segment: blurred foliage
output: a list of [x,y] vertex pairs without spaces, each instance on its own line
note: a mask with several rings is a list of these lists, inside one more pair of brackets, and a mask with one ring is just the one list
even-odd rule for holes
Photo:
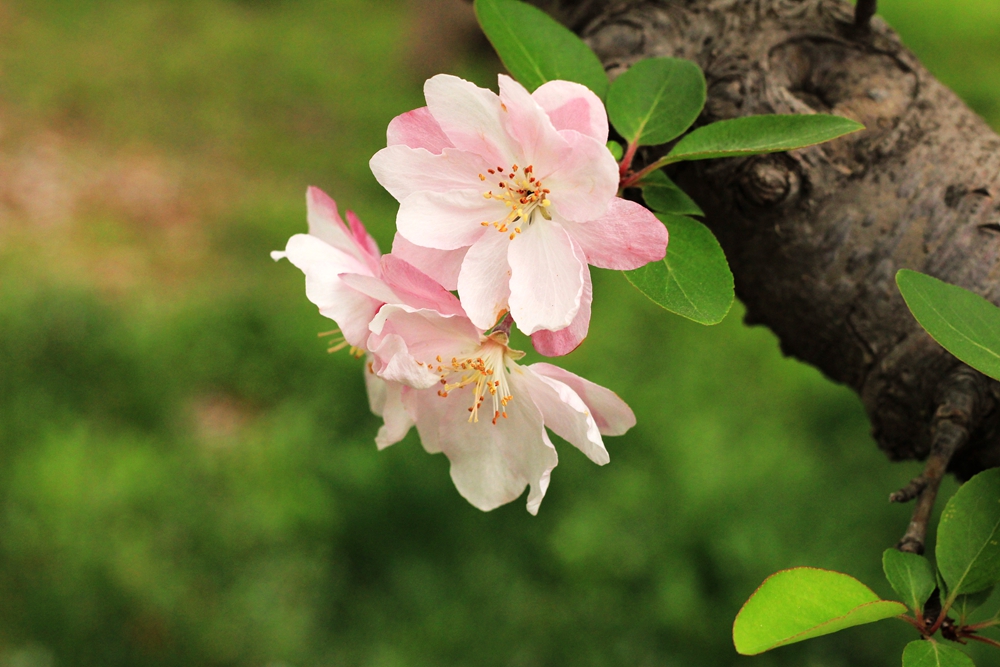
[[[740,605],[767,574],[788,566],[813,565],[848,572],[887,595],[879,555],[903,530],[910,510],[884,502],[919,467],[888,464],[874,446],[856,397],[803,365],[783,358],[770,332],[741,325],[738,311],[708,330],[663,313],[613,272],[596,272],[593,335],[564,365],[618,391],[635,408],[640,424],[626,436],[608,440],[613,463],[598,469],[567,444],[538,518],[529,516],[521,500],[484,515],[455,492],[443,457],[424,454],[415,435],[379,454],[372,444],[378,421],[368,413],[357,360],[327,353],[315,332],[332,328],[305,299],[299,271],[266,255],[305,227],[303,192],[315,183],[361,214],[385,248],[391,239],[394,203],[368,175],[367,158],[382,145],[387,121],[421,100],[410,25],[426,16],[426,5],[387,0],[173,0],[23,0],[0,4],[0,182],[0,256],[0,666],[159,665],[712,665],[749,664],[732,650],[729,626]],[[999,15],[991,0],[925,0],[917,6],[885,0],[883,10],[936,72],[996,122]],[[909,633],[902,623],[861,629],[754,658],[756,665],[893,665]],[[452,44],[452,71],[488,84],[494,62]],[[450,26],[436,25],[444,50]]]

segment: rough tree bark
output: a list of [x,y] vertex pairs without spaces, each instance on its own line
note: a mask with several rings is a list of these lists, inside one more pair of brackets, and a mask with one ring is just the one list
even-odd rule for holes
[[906,501],[924,493],[923,506],[931,502],[945,467],[962,479],[1000,463],[1000,384],[970,370],[933,342],[913,320],[895,287],[894,274],[899,268],[912,268],[962,286],[1000,304],[1000,137],[921,65],[880,18],[856,27],[853,6],[843,0],[635,0],[626,2],[539,2],[581,34],[593,46],[613,76],[646,57],[671,56],[692,59],[706,71],[710,97],[699,124],[751,114],[823,112],[843,115],[862,122],[868,130],[825,145],[788,154],[681,164],[671,174],[702,206],[732,265],[738,296],[747,308],[746,322],[767,325],[778,335],[784,352],[819,367],[829,378],[852,387],[861,396],[879,446],[892,460],[931,458],[924,476],[893,496]]

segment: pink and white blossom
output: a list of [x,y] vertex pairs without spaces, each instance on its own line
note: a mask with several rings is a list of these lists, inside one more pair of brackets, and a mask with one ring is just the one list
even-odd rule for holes
[[667,229],[644,207],[616,196],[619,182],[618,166],[605,145],[608,137],[608,120],[601,100],[584,86],[566,81],[550,81],[531,93],[507,76],[499,75],[499,95],[451,75],[438,75],[425,82],[426,106],[396,117],[387,129],[387,147],[372,157],[371,168],[377,179],[401,203],[397,219],[398,236],[392,251],[451,289],[457,289],[470,319],[482,331],[494,325],[502,311],[509,311],[519,328],[532,336],[537,349],[548,355],[564,354],[579,344],[588,331],[591,297],[588,264],[609,269],[632,269],[665,257]]
[[[271,253],[273,260],[286,258],[306,275],[306,295],[319,309],[320,313],[336,322],[341,327],[330,334],[339,334],[330,348],[331,353],[349,346],[357,357],[368,353],[369,324],[384,303],[406,304],[412,307],[431,308],[443,313],[458,314],[463,312],[458,299],[433,280],[398,257],[380,254],[378,246],[355,214],[347,211],[348,225],[340,218],[335,201],[317,188],[310,187],[307,192],[308,234],[295,234],[288,241],[285,250]],[[373,412],[385,420],[376,437],[376,442],[380,449],[399,441],[413,425],[401,402],[402,384],[387,381],[375,375],[369,358],[365,374],[369,400]]]
[[[599,466],[610,460],[601,435],[621,435],[636,423],[630,408],[613,392],[549,364],[518,365],[524,354],[510,348],[506,332],[483,333],[467,317],[401,305],[384,305],[371,323],[370,345],[374,359],[373,368],[380,378],[405,386],[398,396],[409,418],[416,426],[425,449],[431,453],[443,452],[451,462],[451,476],[460,494],[484,512],[516,499],[528,485],[527,511],[536,515],[558,458],[546,427],[578,448]],[[402,437],[402,420],[397,433]]]

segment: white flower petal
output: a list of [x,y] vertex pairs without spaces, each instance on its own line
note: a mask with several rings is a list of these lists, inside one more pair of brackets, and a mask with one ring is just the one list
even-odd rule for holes
[[580,307],[584,283],[584,273],[589,270],[582,250],[577,247],[567,232],[556,221],[536,220],[511,241],[508,256],[511,270],[510,287],[510,310],[518,328],[530,335],[542,329],[558,330],[570,326]]
[[397,228],[399,233],[414,244],[441,250],[454,250],[473,245],[484,232],[482,222],[495,220],[507,215],[506,207],[494,200],[485,200],[480,192],[473,190],[454,190],[446,193],[430,192],[415,192],[402,201],[397,216]]
[[636,424],[635,415],[626,403],[611,390],[578,376],[557,366],[545,363],[535,363],[530,368],[536,373],[561,382],[573,389],[589,408],[602,434],[614,436],[623,434]]
[[365,275],[370,270],[354,257],[344,253],[312,235],[298,234],[290,238],[283,254],[306,275],[306,297],[319,308],[320,313],[338,323],[347,342],[352,345],[364,349],[368,335],[368,325],[380,305],[378,301],[348,286],[339,276],[343,273],[358,273]]
[[[433,383],[430,375],[418,373],[414,368],[430,368],[442,362],[435,361],[439,355],[444,360],[450,360],[452,356],[467,354],[479,347],[479,333],[466,317],[445,316],[433,310],[411,308],[404,305],[386,305],[381,308],[370,324],[372,335],[370,341],[372,352],[377,359],[376,371],[383,377],[413,386],[431,387],[438,379],[438,375],[433,373]],[[395,356],[407,357],[398,361],[388,370]],[[384,347],[382,342],[390,338],[394,339]]]
[[386,401],[381,415],[384,421],[376,436],[376,445],[379,450],[383,449],[402,440],[413,426],[414,422],[406,408],[402,396],[404,392],[415,391],[411,388],[395,383],[386,383]]
[[549,483],[551,472],[558,462],[557,454],[544,429],[540,412],[523,389],[514,381],[512,387],[515,397],[507,406],[507,418],[500,417],[495,425],[485,418],[473,423],[468,422],[468,408],[472,401],[471,389],[455,391],[444,398],[434,395],[428,390],[416,392],[418,405],[417,428],[428,451],[441,451],[450,459],[451,476],[460,494],[479,510],[488,511],[519,498],[527,485],[531,487],[527,501],[527,510],[536,515]]
[[609,462],[610,458],[604,445],[598,426],[584,402],[569,386],[559,381],[534,372],[532,366],[513,368],[512,375],[521,370],[523,385],[530,394],[532,400],[541,412],[545,425],[558,435],[579,449],[598,465],[603,465]]
[[382,417],[387,399],[387,382],[377,376],[372,367],[373,358],[370,353],[366,355],[364,371],[365,384],[370,408],[373,414],[379,417]]
[[439,74],[427,80],[424,86],[424,92],[428,108],[444,133],[457,148],[480,155],[488,162],[507,169],[516,159],[516,147],[507,135],[501,123],[501,102],[496,93],[454,76]]
[[440,154],[434,154],[422,148],[413,148],[403,145],[392,145],[378,151],[371,159],[369,165],[377,181],[395,198],[401,202],[412,193],[420,191],[445,192],[452,190],[479,189],[480,196],[489,189],[485,186],[480,188],[481,181],[477,175],[486,173],[489,167],[482,157],[474,153],[448,148]]
[[502,73],[499,77],[500,98],[503,103],[504,112],[502,118],[504,126],[509,135],[515,139],[520,146],[521,167],[531,165],[536,175],[544,180],[546,175],[558,169],[565,160],[572,145],[555,129],[546,112],[523,86]]
[[490,329],[496,322],[500,311],[508,308],[510,272],[507,261],[508,249],[511,243],[506,234],[498,232],[491,226],[468,251],[464,259],[458,281],[458,289],[462,304],[470,320],[481,330]]
[[590,137],[573,130],[563,130],[559,133],[569,142],[571,147],[555,170],[543,177],[545,187],[551,190],[550,198],[555,214],[570,220],[582,222],[603,216],[617,192],[619,181],[618,165],[605,145]]
[[569,326],[558,331],[540,330],[531,335],[532,343],[536,351],[543,355],[551,357],[565,355],[577,348],[588,335],[593,291],[590,270],[585,270],[584,275],[585,281],[579,310]]
[[378,376],[386,381],[402,384],[419,389],[427,389],[438,384],[439,377],[434,373],[423,363],[418,363],[408,349],[405,340],[394,332],[377,337],[372,336],[371,351],[377,362],[375,369]]

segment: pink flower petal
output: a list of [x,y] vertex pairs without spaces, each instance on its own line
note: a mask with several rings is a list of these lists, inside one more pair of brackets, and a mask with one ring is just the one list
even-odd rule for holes
[[612,391],[556,366],[545,363],[537,363],[530,366],[531,370],[540,375],[559,381],[570,387],[586,404],[602,434],[614,436],[623,434],[636,424],[636,417],[627,404]]
[[511,243],[506,234],[500,233],[490,226],[468,251],[464,259],[458,281],[458,289],[462,304],[470,320],[481,330],[489,329],[496,323],[500,310],[508,310],[509,285],[511,273],[507,261],[508,249]]
[[558,331],[540,330],[530,336],[535,350],[544,355],[549,357],[565,355],[577,348],[588,335],[593,291],[590,271],[586,270],[584,274],[585,282],[579,311],[569,326]]
[[607,147],[591,137],[572,130],[563,130],[558,133],[570,143],[570,149],[554,171],[541,177],[546,188],[551,190],[549,197],[555,212],[563,218],[575,221],[585,221],[603,216],[617,192],[619,180],[618,166]]
[[507,135],[501,123],[501,103],[499,97],[491,91],[451,75],[439,74],[427,80],[424,86],[424,92],[428,108],[444,133],[456,148],[481,155],[488,162],[508,169],[516,160],[517,148]]
[[557,454],[544,429],[540,412],[523,387],[517,384],[512,375],[514,398],[507,407],[508,418],[499,418],[494,426],[488,418],[469,424],[467,407],[473,402],[471,388],[453,391],[445,398],[434,395],[429,390],[414,392],[414,402],[418,404],[417,428],[427,451],[442,451],[451,463],[451,476],[460,494],[479,510],[488,511],[519,498],[526,486],[530,486],[526,507],[531,514],[536,514],[547,489],[552,471],[558,462]]
[[338,212],[336,202],[320,189],[310,186],[307,190],[307,217],[309,234],[322,240],[331,246],[351,256],[372,269],[376,269],[379,255],[377,246],[356,217],[350,214],[355,219],[352,223],[353,231],[345,225]]
[[397,256],[390,254],[382,257],[382,278],[389,287],[404,299],[403,303],[412,307],[432,309],[444,315],[453,315],[466,316],[461,304],[454,295],[428,276]]
[[444,251],[415,245],[397,233],[394,237],[391,254],[399,257],[427,275],[449,290],[456,290],[460,269],[468,248],[461,248],[454,250]]
[[402,145],[393,145],[380,150],[370,160],[370,167],[376,179],[397,201],[403,201],[411,194],[419,191],[444,192],[470,189],[477,190],[480,197],[489,189],[478,179],[478,174],[487,172],[488,164],[477,154],[449,148],[440,154],[433,154],[422,148],[412,148]]
[[360,274],[350,273],[338,274],[339,280],[349,287],[379,303],[403,304],[416,307],[390,288],[382,279]]
[[472,245],[483,235],[484,229],[482,222],[495,220],[506,215],[506,208],[494,200],[483,199],[482,193],[472,190],[454,190],[446,193],[432,192],[415,192],[402,201],[397,216],[397,231],[413,244],[441,250],[454,250]]
[[444,148],[453,146],[426,106],[405,113],[398,116],[391,121],[387,129],[387,146],[400,144],[415,148],[422,148],[436,154],[441,153]]
[[638,268],[650,262],[663,259],[666,253],[668,235],[666,227],[647,209],[641,205],[615,196],[607,212],[603,217],[581,223],[564,223],[574,240],[582,246],[589,264],[605,269],[630,270]]
[[584,274],[589,271],[583,252],[560,225],[554,221],[536,220],[511,241],[508,256],[511,271],[510,286],[510,311],[519,329],[530,335],[542,329],[559,330],[570,325],[580,308],[584,284]]
[[547,113],[552,123],[557,130],[571,129],[592,137],[604,145],[608,140],[609,128],[606,110],[599,97],[582,84],[559,80],[545,82],[531,94],[534,99]]
[[541,412],[546,427],[579,449],[598,465],[604,465],[611,460],[604,445],[598,426],[584,402],[573,389],[563,382],[534,373],[531,366],[523,367],[522,382],[529,392],[532,400]]
[[352,211],[348,210],[346,213],[347,220],[352,234],[357,245],[367,256],[377,262],[381,255],[379,248],[373,237],[369,234],[356,214]]

